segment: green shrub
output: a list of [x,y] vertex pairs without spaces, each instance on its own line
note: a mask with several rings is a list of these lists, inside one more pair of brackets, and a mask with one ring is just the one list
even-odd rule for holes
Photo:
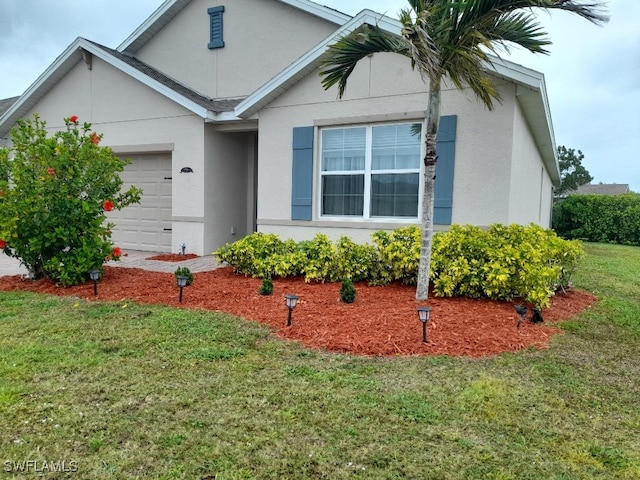
[[419,226],[412,225],[399,228],[389,232],[380,230],[373,233],[372,237],[378,253],[380,266],[370,278],[374,284],[383,284],[398,280],[406,284],[416,284],[420,253],[421,233]]
[[[452,225],[449,232],[441,232],[434,235],[431,263],[431,275],[434,293],[439,296],[466,296],[475,298],[485,297],[504,300],[520,298],[539,307],[546,307],[555,290],[568,286],[582,252],[580,243],[563,240],[553,232],[537,226],[493,225],[487,231],[473,226]],[[398,281],[413,285],[416,281],[420,246],[420,230],[416,225],[397,229],[391,232],[377,231],[372,234],[374,245],[358,245],[345,236],[334,243],[324,234],[318,234],[312,239],[295,244],[292,240],[282,241],[276,236],[254,234],[215,252],[219,259],[237,259],[245,265],[242,272],[264,277],[303,275],[306,281],[357,281],[366,280],[377,285]]]
[[345,303],[354,303],[356,296],[356,290],[353,283],[350,279],[344,279],[342,282],[340,292],[340,300]]
[[268,277],[275,276],[274,271],[277,264],[281,268],[283,273],[290,275],[300,274],[296,269],[296,265],[290,265],[282,259],[290,259],[289,255],[295,252],[296,244],[293,240],[283,241],[275,234],[267,234],[260,232],[256,232],[237,241],[223,246],[214,252],[215,258],[220,262],[225,262],[232,266],[236,272],[257,277]]
[[91,123],[79,124],[77,116],[64,119],[67,128],[47,137],[46,124],[35,114],[33,120],[19,120],[11,135],[12,147],[0,149],[0,247],[7,255],[20,259],[33,278],[47,277],[66,286],[81,283],[87,279],[89,269],[100,269],[105,261],[119,258],[122,250],[111,243],[111,229],[113,225],[106,222],[105,211],[118,210],[140,200],[141,190],[133,187],[121,193],[122,181],[119,176],[128,162],[115,156],[110,148],[98,146],[102,136],[91,130]]
[[187,277],[187,281],[186,286],[190,286],[193,283],[194,277],[192,273],[188,267],[178,267],[175,271],[175,275],[176,277],[180,276],[184,276]]
[[259,294],[262,295],[267,296],[272,294],[273,292],[273,283],[271,279],[269,278],[263,278],[261,286],[259,290]]
[[583,252],[580,243],[562,240],[554,232],[535,225],[525,226],[513,225],[507,226],[495,224],[486,231],[474,226],[452,226],[449,232],[437,234],[434,239],[431,267],[434,293],[439,296],[466,296],[474,298],[486,297],[501,300],[523,299],[540,308],[548,306],[550,298],[558,288],[567,286]]
[[577,239],[592,242],[614,243],[632,245],[640,245],[640,195],[632,193],[628,194],[610,196],[604,195],[572,195],[564,199],[555,202],[553,212],[553,227],[561,237],[569,239]]

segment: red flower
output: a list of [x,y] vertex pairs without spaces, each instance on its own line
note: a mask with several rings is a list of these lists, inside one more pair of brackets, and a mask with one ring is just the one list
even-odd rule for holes
[[106,211],[112,211],[114,207],[114,203],[109,200],[106,200],[103,205],[103,209]]
[[122,251],[120,247],[114,247],[112,251],[112,253],[113,257],[117,259],[118,258],[122,255]]
[[91,143],[95,144],[96,145],[99,143],[100,139],[99,135],[95,132],[93,132],[90,138]]
[[78,120],[78,116],[74,115],[70,117],[69,116],[69,121],[72,123],[77,123]]
[[55,169],[51,168],[49,168],[48,167],[47,172],[50,175],[54,175],[55,173]]
[[6,246],[6,241],[2,239],[0,239],[0,249],[4,249]]

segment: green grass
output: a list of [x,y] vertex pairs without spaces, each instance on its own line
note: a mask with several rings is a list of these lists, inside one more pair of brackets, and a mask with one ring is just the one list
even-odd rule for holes
[[22,293],[0,293],[0,478],[34,478],[34,472],[17,473],[13,462],[75,462],[78,472],[46,473],[43,478],[119,479],[126,478],[157,479],[354,479],[638,479],[640,474],[640,248],[586,244],[588,254],[575,280],[578,286],[595,292],[602,299],[594,308],[563,324],[566,334],[554,338],[546,351],[531,350],[479,360],[444,357],[404,358],[364,358],[310,350],[275,338],[262,326],[223,314],[129,304],[91,302]]

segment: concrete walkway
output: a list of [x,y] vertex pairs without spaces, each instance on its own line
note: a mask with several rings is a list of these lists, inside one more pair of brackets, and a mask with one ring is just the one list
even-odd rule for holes
[[[180,266],[188,267],[194,273],[212,270],[219,266],[213,256],[209,255],[179,262],[171,262],[152,260],[146,260],[161,253],[131,250],[123,250],[123,254],[118,262],[111,261],[105,265],[128,268],[139,268],[151,271],[173,273]],[[7,256],[0,251],[0,276],[17,275],[27,275],[27,269],[16,259]]]

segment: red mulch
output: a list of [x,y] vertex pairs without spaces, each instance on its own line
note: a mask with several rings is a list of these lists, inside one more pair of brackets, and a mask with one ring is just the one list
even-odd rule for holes
[[168,261],[169,262],[178,262],[198,258],[198,255],[194,254],[186,254],[182,255],[178,254],[163,254],[149,257],[144,260]]
[[[552,324],[570,317],[591,306],[597,300],[593,295],[574,289],[554,297],[550,308],[542,311],[546,323],[536,325],[526,321],[516,330],[518,317],[511,302],[457,298],[439,298],[431,296],[427,303],[433,310],[428,327],[428,343],[422,343],[422,325],[418,320],[416,308],[421,304],[415,300],[415,287],[398,284],[375,287],[356,282],[357,298],[353,304],[339,302],[340,283],[306,283],[300,278],[275,279],[273,295],[263,296],[258,293],[262,280],[234,274],[229,267],[195,275],[194,283],[183,290],[183,304],[178,303],[178,290],[174,275],[127,268],[106,267],[104,276],[98,285],[98,296],[94,298],[92,282],[69,288],[57,287],[47,280],[23,280],[18,276],[0,277],[0,291],[22,290],[83,298],[89,300],[126,300],[195,309],[218,310],[267,324],[281,337],[300,342],[308,347],[364,355],[444,355],[478,357],[518,351],[528,347],[545,348],[550,338],[562,332]],[[283,296],[289,293],[297,295],[301,298],[293,313],[293,326],[286,327],[287,312]]]

